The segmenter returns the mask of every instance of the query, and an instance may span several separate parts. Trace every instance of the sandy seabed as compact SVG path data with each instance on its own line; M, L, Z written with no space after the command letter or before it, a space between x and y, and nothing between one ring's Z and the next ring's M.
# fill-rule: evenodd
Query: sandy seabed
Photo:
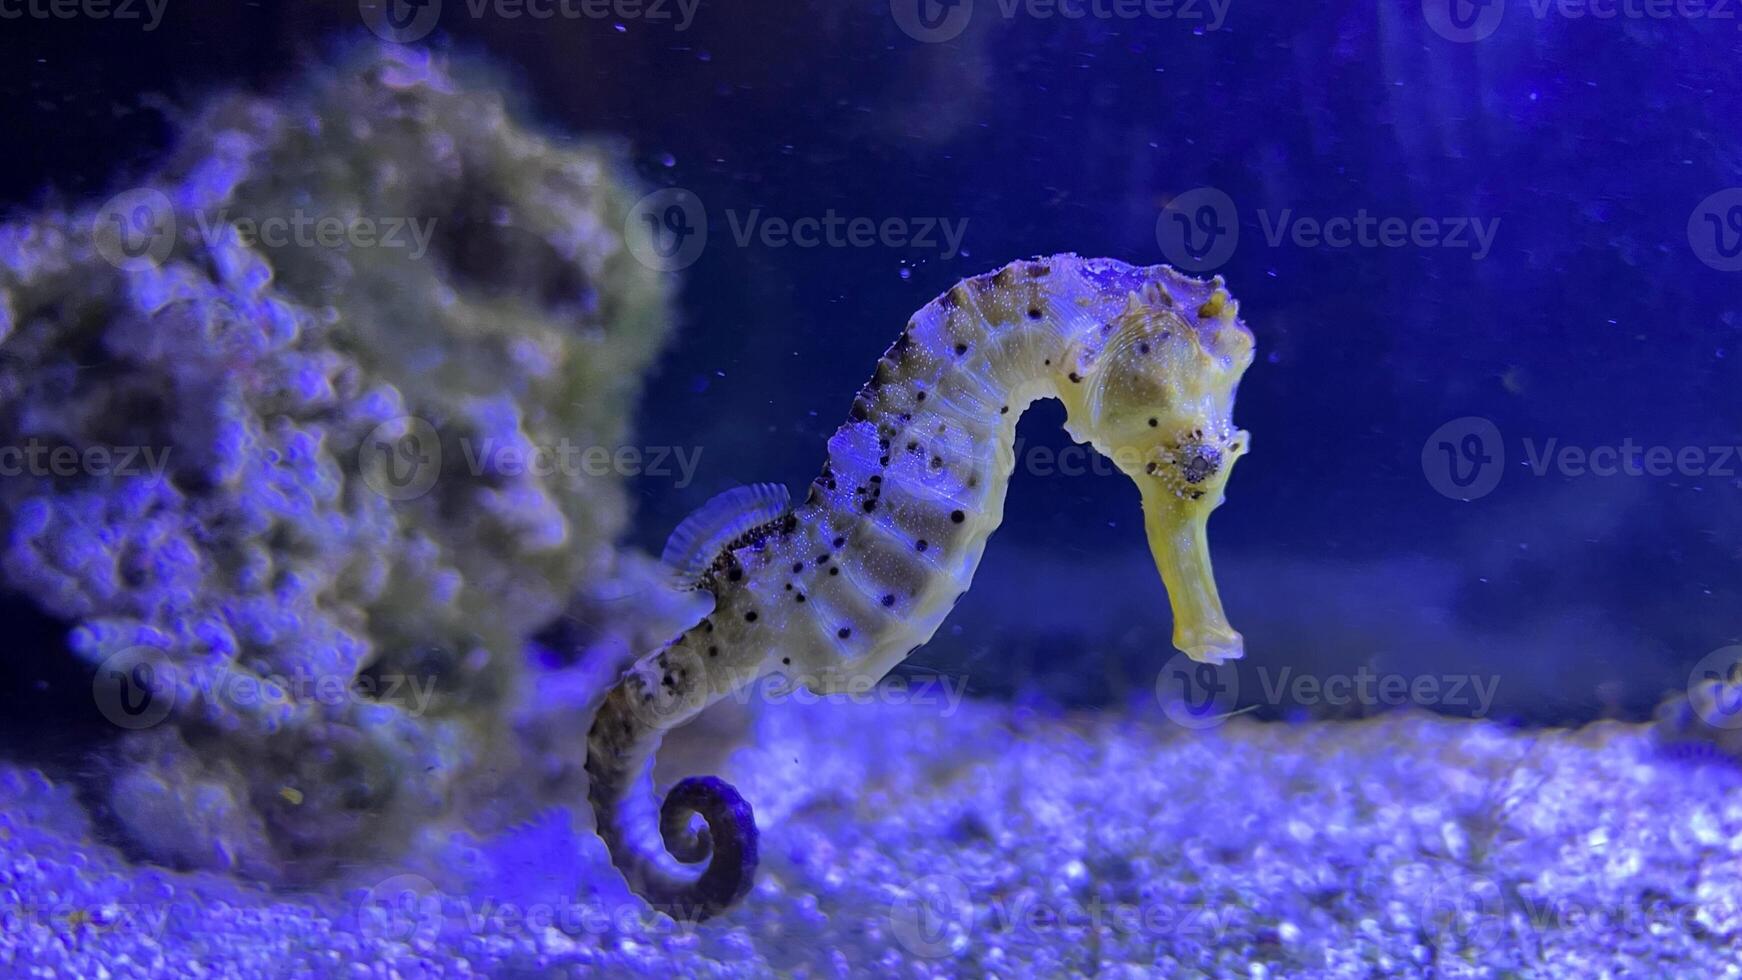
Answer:
M7 975L52 977L789 976L1574 976L1742 977L1742 771L1723 761L1694 762L1661 753L1644 727L1606 723L1575 731L1534 731L1409 713L1365 721L1268 724L1236 719L1206 731L1187 731L1160 717L1047 714L970 700L956 705L786 705L761 712L746 746L731 753L721 772L752 801L762 829L763 869L744 904L701 926L674 923L633 899L610 868L584 809L558 811L493 839L432 828L393 866L361 867L319 892L274 892L220 875L133 865L92 833L71 789L19 768L0 769L0 966Z

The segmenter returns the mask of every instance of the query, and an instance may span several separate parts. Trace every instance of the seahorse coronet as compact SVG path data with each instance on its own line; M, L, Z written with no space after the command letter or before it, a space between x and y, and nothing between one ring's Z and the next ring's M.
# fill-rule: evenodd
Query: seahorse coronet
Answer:
M1164 265L1137 267L1117 260L1062 254L1021 261L957 283L916 312L882 356L827 446L828 457L803 502L724 543L717 556L687 556L716 605L702 622L632 666L598 709L588 740L589 795L599 833L630 885L656 907L690 920L714 916L745 896L755 871L758 835L749 806L729 785L711 777L683 780L662 803L657 828L648 826L651 759L664 732L766 675L822 693L868 689L933 635L970 584L988 538L1001 521L1006 487L1017 463L1013 447L1017 420L1034 401L1051 396L1065 403L1068 432L1110 457L1140 488L1148 542L1174 612L1174 645L1196 660L1217 663L1243 655L1243 641L1226 620L1209 562L1206 523L1250 437L1232 424L1237 383L1253 359L1253 340L1221 278L1196 279ZM711 513L690 527L738 528L729 514Z

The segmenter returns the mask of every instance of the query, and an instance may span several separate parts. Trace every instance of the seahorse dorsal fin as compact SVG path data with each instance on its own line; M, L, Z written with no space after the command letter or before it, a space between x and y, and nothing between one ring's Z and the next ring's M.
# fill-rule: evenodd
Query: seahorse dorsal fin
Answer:
M662 554L662 562L667 566L677 587L685 590L694 589L703 575L727 545L750 530L780 518L790 509L790 495L786 487L778 484L762 483L730 489L713 497L680 523L670 536Z

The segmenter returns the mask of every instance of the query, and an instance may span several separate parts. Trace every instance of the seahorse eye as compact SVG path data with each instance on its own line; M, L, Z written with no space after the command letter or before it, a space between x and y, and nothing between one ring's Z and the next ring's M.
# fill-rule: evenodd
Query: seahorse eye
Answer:
M1198 484L1218 472L1222 464L1222 452L1216 446L1197 441L1189 441L1176 450L1176 456L1181 474L1188 484Z

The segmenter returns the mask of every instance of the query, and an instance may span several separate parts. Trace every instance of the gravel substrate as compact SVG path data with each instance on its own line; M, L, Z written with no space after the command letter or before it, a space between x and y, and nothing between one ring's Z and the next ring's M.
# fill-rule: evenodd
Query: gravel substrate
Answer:
M940 696L930 703L782 705L761 712L752 737L722 769L755 806L763 832L763 871L743 906L698 928L653 916L624 892L582 816L561 810L494 840L432 829L394 866L359 868L322 893L273 893L219 876L133 866L91 834L72 792L28 771L0 769L0 900L6 904L0 972L21 976L754 976L1062 976L1742 976L1742 773L1726 764L1665 758L1642 727L1605 724L1574 732L1522 730L1415 715L1289 726L1235 720L1206 732L1188 732L1161 718L1055 717L974 701L952 707Z

